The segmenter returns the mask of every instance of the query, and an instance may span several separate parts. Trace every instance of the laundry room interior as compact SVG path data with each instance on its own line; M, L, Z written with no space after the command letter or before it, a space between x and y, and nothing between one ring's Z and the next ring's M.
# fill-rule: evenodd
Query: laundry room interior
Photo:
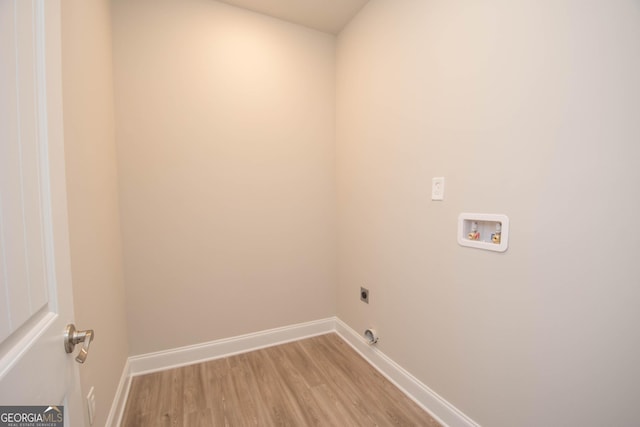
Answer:
M640 53L640 2L636 0L521 0L445 1L435 0L273 1L227 0L61 0L64 135L73 295L76 322L97 332L87 361L79 370L83 394L95 388L94 425L116 425L124 410L128 385L135 375L333 331L445 426L630 426L639 423L640 277L635 264L640 258ZM351 9L330 27L320 25L321 17L349 3ZM291 4L299 2L309 21L294 16Z

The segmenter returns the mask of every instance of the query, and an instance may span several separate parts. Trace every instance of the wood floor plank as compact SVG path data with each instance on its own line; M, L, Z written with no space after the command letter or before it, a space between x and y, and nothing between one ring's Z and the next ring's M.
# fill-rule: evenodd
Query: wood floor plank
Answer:
M164 371L151 375L158 375L160 384L159 395L157 406L146 409L150 415L155 412L159 417L159 425L165 425L173 427L184 427L183 416L184 375L180 367L177 369Z
M361 367L350 364L347 360L337 357L336 351L343 350L332 348L327 340L327 336L321 336L316 339L302 341L301 344L307 352L309 358L313 359L317 368L327 380L325 383L332 394L335 397L344 403L346 409L352 418L365 422L369 422L373 423L375 417L371 418L371 409L367 403L367 399L366 394L368 390L358 385L357 380L359 375L356 371ZM358 356L354 351L354 355Z
M280 376L276 365L280 363L277 356L272 349L265 349L250 353L252 370L258 379L258 389L259 395L263 397L263 401L267 404L271 417L272 422L276 425L291 426L307 425L304 414L298 400L285 380Z
M415 425L421 422L423 415L423 411L411 402L406 396L397 393L397 389L377 371L371 371L371 367L367 362L354 352L348 351L343 347L348 345L336 336L322 336L315 344L323 349L315 352L328 358L329 366L337 366L343 377L335 379L335 383L343 387L359 390L359 393L351 392L358 398L353 402L358 410L366 412L367 416L375 420L383 419L388 421L391 425Z
M336 334L328 334L295 342L189 366L133 378L122 424L125 427L152 427L285 426L301 427L310 426L440 426L437 422L370 365Z
M274 367L276 375L286 388L290 400L295 402L300 414L304 420L303 425L316 426L321 425L322 421L321 415L322 411L311 392L310 387L305 378L304 371L311 371L309 364L296 365L293 361L291 356L296 354L298 343L290 343L280 346L273 347L267 350Z
M207 408L211 410L212 416L212 425L217 425L222 426L226 425L225 411L226 413L225 399L226 391L224 387L224 383L229 371L227 359L218 359L201 364L203 372L203 384L206 404Z
M231 367L228 383L234 393L229 395L227 413L229 419L234 421L230 422L229 425L264 425L269 426L273 425L268 409L263 401L264 396L259 393L259 380L255 375L251 367L251 363L253 359L253 353L247 353L230 358L229 362Z

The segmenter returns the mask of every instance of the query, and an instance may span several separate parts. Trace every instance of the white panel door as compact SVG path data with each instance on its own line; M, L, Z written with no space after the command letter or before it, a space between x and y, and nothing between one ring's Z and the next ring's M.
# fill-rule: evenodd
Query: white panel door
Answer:
M69 255L62 119L60 28L60 0L0 0L0 405L65 405L65 424L79 427L83 424L82 407L78 378L78 365L64 349L63 336L66 325L73 322L73 309Z

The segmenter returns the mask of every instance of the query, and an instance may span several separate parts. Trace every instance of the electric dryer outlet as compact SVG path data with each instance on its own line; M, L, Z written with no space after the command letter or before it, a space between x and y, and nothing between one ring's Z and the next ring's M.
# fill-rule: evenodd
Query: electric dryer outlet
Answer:
M360 290L360 300L368 304L369 302L369 290L363 287L361 287Z

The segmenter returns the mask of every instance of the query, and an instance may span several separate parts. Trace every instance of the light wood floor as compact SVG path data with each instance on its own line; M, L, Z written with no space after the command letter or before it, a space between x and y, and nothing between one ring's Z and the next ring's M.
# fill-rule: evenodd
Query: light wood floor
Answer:
M181 426L185 427L216 426L440 426L437 422L396 388L373 368L336 334L330 334L203 363L133 378L122 427L155 426Z

